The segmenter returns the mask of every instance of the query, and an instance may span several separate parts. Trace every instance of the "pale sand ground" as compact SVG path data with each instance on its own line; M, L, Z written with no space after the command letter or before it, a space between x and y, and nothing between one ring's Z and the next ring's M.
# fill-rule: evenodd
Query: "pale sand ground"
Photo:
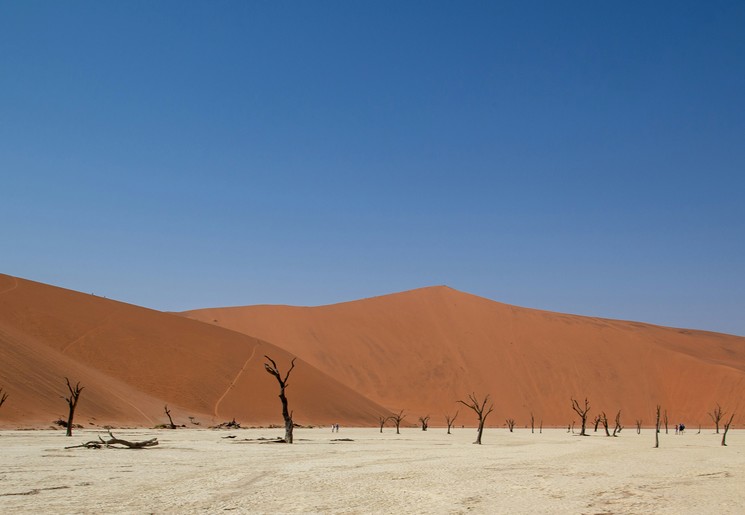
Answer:
M68 439L59 431L0 431L0 513L219 513L225 511L256 513L670 513L745 513L745 429L728 433L728 447L720 447L720 437L710 430L678 436L661 434L661 447L653 450L654 432L648 428L639 435L630 427L618 438L607 438L599 432L584 439L556 429L534 434L527 430L486 429L482 446L471 445L476 430L457 428L451 436L438 427L426 432L407 428L398 436L393 429L342 429L338 434L326 429L296 429L296 445L264 444L239 440L279 436L280 430L213 431L209 430L115 430L115 436L139 441L157 435L161 445L144 451L68 449L62 447L93 439L100 433L87 429ZM352 438L352 442L332 442L336 438ZM221 438L236 434L236 439Z

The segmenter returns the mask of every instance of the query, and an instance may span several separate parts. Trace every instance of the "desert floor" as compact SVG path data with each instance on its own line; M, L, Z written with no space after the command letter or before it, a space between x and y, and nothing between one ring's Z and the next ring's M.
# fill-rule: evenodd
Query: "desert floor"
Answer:
M281 436L281 429L223 430L117 430L114 435L134 441L158 437L160 446L142 450L65 448L106 434L93 430L79 430L71 439L54 430L0 432L0 513L173 513L233 511L251 513L671 513L744 513L745 503L745 430L730 430L727 447L720 446L721 437L710 430L679 435L661 433L660 449L654 449L654 430L626 428L618 439L601 436L601 431L582 438L555 428L531 435L530 429L486 429L482 446L472 445L476 429L456 428L451 436L439 427L424 431L408 428L396 436L395 429L345 429L333 434L329 428L296 429L294 445L263 443L259 439Z

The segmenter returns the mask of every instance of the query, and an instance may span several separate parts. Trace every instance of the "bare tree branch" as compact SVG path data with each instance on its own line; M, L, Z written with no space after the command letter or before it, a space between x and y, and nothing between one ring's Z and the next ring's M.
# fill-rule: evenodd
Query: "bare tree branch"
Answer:
M572 404L572 408L581 418L582 423L581 428L580 436L587 436L586 431L586 425L587 415L589 411L590 407L589 403L587 398L585 398L584 407L581 407L578 402L578 401L571 397Z
M514 419L509 418L505 420L507 426L509 430L509 432L513 432L515 421Z
M657 405L656 410L656 417L655 438L655 448L659 448L659 443L660 421L660 412L661 408L660 405Z
M461 400L456 401L464 405L475 412L478 418L478 429L477 438L474 444L481 444L482 435L485 421L487 416L493 411L493 402L488 409L485 408L489 398L488 394L484 397L483 402L480 402L474 393L468 394L469 402Z
M458 415L459 411L456 411L455 415L452 416L452 417L448 414L444 415L447 423L448 428L447 429L447 434L451 434L451 427L453 426L454 422Z
M714 422L716 426L716 433L719 434L719 424L722 419L726 413L718 403L716 407L711 413L708 413Z
M394 423L396 427L396 433L400 435L400 425L405 416L403 408L400 412L388 418L394 422Z
M169 420L169 426L167 426L171 429L176 429L176 426L173 421L169 410L167 404L166 404L164 408L165 413L167 416Z
M730 417L728 421L724 424L724 430L721 443L722 447L727 445L725 441L726 440L726 436L734 417L735 413L733 412Z
M383 431L383 428L386 422L392 418L389 416L378 415L380 416L378 417L379 421L380 433L384 432Z
M423 417L419 417L419 421L421 425L422 429L422 431L427 431L428 426L428 422L431 416L427 415Z
M284 441L289 444L293 444L293 431L294 425L292 417L292 412L288 410L288 402L285 394L285 390L288 384L288 379L295 366L296 357L291 360L291 366L283 378L279 370L275 361L266 354L264 357L272 364L266 363L264 364L265 370L270 374L275 377L279 384L280 388L280 392L279 396L282 406L282 414L285 425L285 436Z
M70 393L70 397L65 397L69 407L68 421L67 422L66 436L72 436L72 432L74 413L81 393L84 387L81 387L79 382L77 382L74 388L67 377L65 377L67 387Z
M65 449L80 448L91 448L100 449L102 446L108 448L118 448L141 449L158 445L157 437L141 442L132 442L115 437L109 429L108 433L111 439L105 440L99 436L99 440L94 440L78 445L65 447ZM124 447L116 447L117 445Z

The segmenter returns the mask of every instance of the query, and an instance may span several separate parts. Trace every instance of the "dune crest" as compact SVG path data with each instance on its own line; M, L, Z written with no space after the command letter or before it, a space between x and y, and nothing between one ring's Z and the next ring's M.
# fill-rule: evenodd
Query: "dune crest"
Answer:
M421 415L432 415L432 424L445 424L443 415L459 409L455 402L470 393L491 394L496 406L491 425L503 425L506 418L515 418L519 427L529 424L531 413L545 425L565 426L577 418L570 409L570 397L589 398L592 416L602 410L612 417L620 408L624 425L631 427L637 418L650 426L656 403L668 411L669 423L712 424L707 414L718 403L737 410L745 383L745 338L709 332L671 328L639 323L548 312L503 304L440 286L320 307L256 306L205 309L186 312L182 315L271 341L373 400L392 410L406 409L412 423Z
M289 365L292 355L266 341L185 318L5 275L0 275L0 383L10 397L0 410L0 426L9 427L49 424L66 413L64 376L84 385L75 421L81 424L150 426L166 422L163 407L168 403L177 424L190 425L189 415L204 426L235 418L245 425L282 424L276 381L263 370L264 354L271 355L281 367ZM298 424L325 424L368 425L387 410L299 359L287 393Z

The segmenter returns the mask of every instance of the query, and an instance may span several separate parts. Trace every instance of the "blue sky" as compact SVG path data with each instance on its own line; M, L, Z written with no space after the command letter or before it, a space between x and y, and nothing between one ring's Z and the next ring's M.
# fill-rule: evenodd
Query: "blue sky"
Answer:
M0 5L0 271L162 310L264 303L318 305L441 284L507 303L551 310L745 334L745 4L741 2L184 2L15 2Z

